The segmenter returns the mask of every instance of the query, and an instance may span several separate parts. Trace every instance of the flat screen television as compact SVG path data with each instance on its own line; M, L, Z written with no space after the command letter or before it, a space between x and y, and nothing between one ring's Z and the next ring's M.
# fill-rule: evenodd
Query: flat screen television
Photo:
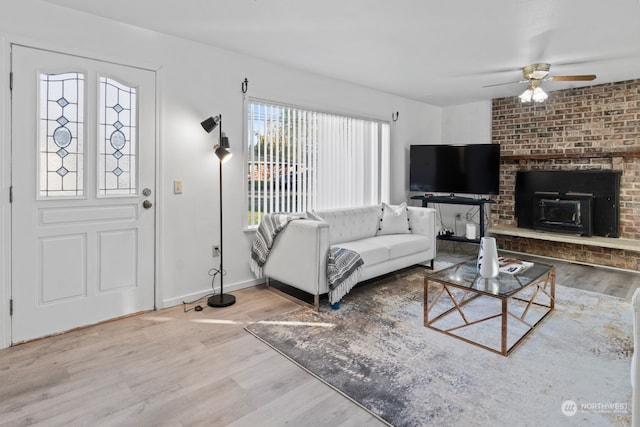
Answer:
M471 144L469 145L410 145L410 190L422 192L436 192L478 194L495 195L499 194L500 144Z

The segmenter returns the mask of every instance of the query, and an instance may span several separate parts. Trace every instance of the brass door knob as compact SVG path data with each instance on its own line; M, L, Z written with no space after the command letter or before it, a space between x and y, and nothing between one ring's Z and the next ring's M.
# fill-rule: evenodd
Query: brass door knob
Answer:
M148 200L144 200L142 206L146 209L148 209L152 207L152 202L151 202Z

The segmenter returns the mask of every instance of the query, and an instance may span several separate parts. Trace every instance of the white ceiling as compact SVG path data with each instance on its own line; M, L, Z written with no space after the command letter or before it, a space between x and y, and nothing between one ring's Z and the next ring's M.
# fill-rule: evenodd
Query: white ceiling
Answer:
M597 74L594 82L572 83L547 82L542 84L546 91L640 78L640 0L308 0L45 0L50 3L261 58L277 63L439 106L446 106L517 95L527 88L523 83L482 88L486 85L522 80L521 68L528 63L546 62L552 64L551 75Z

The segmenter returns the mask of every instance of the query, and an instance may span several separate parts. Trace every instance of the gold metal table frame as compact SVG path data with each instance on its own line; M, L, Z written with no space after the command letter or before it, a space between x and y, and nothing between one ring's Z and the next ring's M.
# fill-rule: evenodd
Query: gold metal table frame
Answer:
M538 263L523 273L514 275L501 272L496 279L483 279L475 270L475 262L468 261L447 268L438 272L425 274L424 285L424 326L493 352L507 356L555 309L555 282L556 272L554 266ZM501 344L499 350L453 333L454 331L494 319L501 318ZM501 300L501 309L498 313L470 321L464 311L466 304L480 297L494 298ZM512 345L508 346L508 317L514 318L528 328ZM434 323L455 312L462 318L462 323L445 329L437 327ZM452 307L432 318L429 317L437 303L442 297L450 299ZM542 307L547 311L533 323L528 322L526 318L532 306ZM511 299L526 303L520 316L508 309ZM433 282L441 285L433 300L429 303L429 296L433 294L428 285ZM534 288L529 297L523 298L519 296L523 290ZM538 297L541 293L547 296L548 303L538 302ZM462 295L456 298L453 289L462 290ZM466 273L458 274L463 269Z

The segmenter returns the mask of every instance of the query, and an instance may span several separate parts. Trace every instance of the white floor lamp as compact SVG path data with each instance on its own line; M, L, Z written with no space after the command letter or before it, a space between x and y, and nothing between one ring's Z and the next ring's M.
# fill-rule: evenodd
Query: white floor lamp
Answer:
M222 118L220 114L216 116L208 118L201 122L202 127L209 133L217 127L219 128L219 143L214 147L214 151L219 160L219 192L220 226L220 265L219 269L220 279L220 293L210 297L207 302L208 306L213 307L226 307L232 305L236 302L235 296L228 294L224 294L223 288L224 270L223 258L224 254L223 239L223 212L222 181L222 164L232 156L229 146L229 140L222 131Z

